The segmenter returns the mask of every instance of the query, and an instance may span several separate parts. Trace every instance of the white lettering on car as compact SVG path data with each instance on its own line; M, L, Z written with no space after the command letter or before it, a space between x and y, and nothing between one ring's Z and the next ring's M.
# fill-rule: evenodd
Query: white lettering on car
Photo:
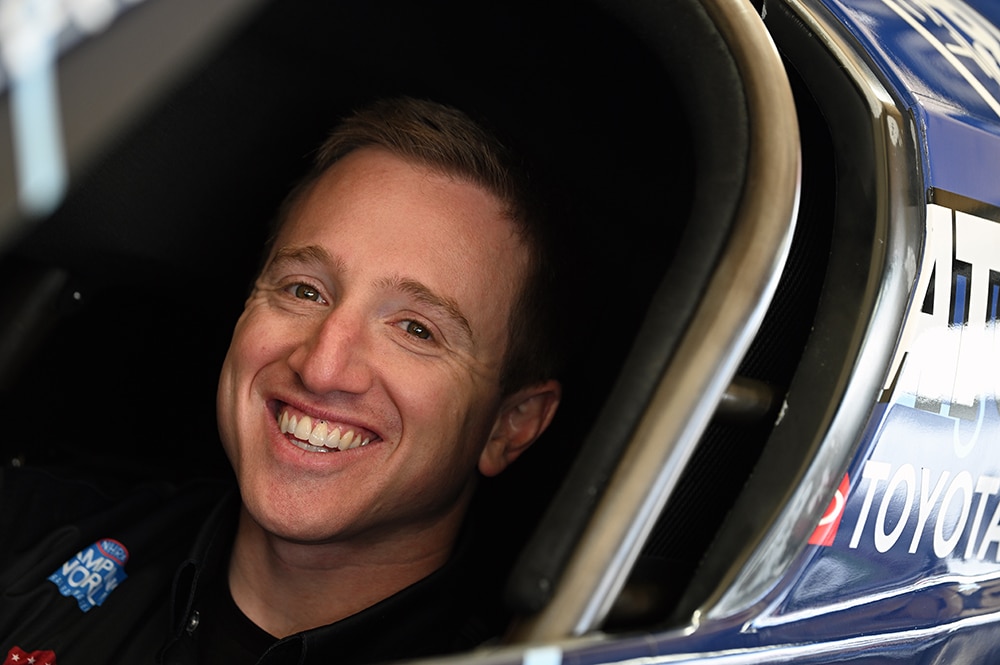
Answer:
M1000 298L1000 223L932 204L927 207L927 233L923 263L919 272L913 298L884 388L893 391L893 401L945 417L953 422L952 447L959 458L968 457L981 437L987 399L995 402L1000 378L1000 346L996 331ZM975 423L975 427L959 427L960 421Z
M986 82L995 88L1000 82L1000 31L971 7L953 0L882 0L884 4L902 18L938 52L955 72L971 86L996 115L1000 117L1000 101L987 87ZM972 70L977 68L982 74L982 80Z
M976 479L965 469L954 474L948 471L937 472L921 467L919 484L915 467L907 462L894 469L888 462L869 460L864 465L861 482L866 484L863 501L855 523L849 547L855 549L868 539L881 554L899 548L904 531L914 529L907 548L908 553L915 554L929 539L936 557L945 558L953 555L960 540L965 536L966 545L961 555L964 559L985 560L991 545L1000 544L1000 502L995 502L993 513L985 531L980 535L988 503L1000 493L1000 478L983 474ZM994 560L1000 563L1000 547L994 553ZM878 507L872 519L873 509L877 503Z

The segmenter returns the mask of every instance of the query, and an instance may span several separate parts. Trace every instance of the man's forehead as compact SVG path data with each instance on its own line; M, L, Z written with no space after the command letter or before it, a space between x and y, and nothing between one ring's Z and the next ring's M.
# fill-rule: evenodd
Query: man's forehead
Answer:
M484 187L461 178L457 179L402 158L384 149L367 147L355 150L330 167L294 205L279 233L274 257L290 255L335 266L342 273L345 260L385 264L381 277L388 284L406 285L410 295L428 294L425 300L443 304L442 308L460 313L464 328L472 330L483 306L491 310L492 325L509 321L496 322L497 307L508 315L531 262L527 244L501 201ZM361 256L354 249L363 247Z
M335 256L319 245L312 244L310 245L276 245L268 261L269 267L297 264L313 264L323 267L330 267L337 271L343 271L343 260Z

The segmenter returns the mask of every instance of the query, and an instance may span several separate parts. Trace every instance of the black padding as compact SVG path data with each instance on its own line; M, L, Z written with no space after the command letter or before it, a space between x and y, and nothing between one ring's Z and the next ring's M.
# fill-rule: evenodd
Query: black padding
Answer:
M728 234L742 192L748 145L748 128L745 102L738 72L726 46L698 2L662 2L633 0L601 3L658 56L663 75L680 93L678 104L683 106L686 125L676 131L690 131L695 157L693 164L674 163L675 172L692 168L695 178L693 204L682 231L677 233L671 207L650 211L643 225L662 226L664 253L674 257L666 270L616 382L565 481L517 563L507 588L507 601L520 613L534 613L545 605L663 371L672 356L710 278Z

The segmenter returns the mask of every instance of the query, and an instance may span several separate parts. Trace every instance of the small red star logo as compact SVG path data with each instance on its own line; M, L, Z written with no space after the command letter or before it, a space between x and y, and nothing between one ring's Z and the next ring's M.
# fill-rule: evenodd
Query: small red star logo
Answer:
M40 650L28 652L16 646L11 648L2 664L5 665L56 665L56 661L55 652L48 650Z

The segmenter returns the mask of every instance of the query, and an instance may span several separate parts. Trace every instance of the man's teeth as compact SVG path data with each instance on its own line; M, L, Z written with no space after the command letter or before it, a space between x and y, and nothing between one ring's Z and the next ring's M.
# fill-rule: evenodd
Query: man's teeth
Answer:
M365 437L351 429L343 430L338 426L330 428L324 420L315 420L308 416L301 416L289 415L287 411L283 411L279 420L280 431L285 434L290 434L297 439L314 447L342 451L366 445L370 442L370 437Z

